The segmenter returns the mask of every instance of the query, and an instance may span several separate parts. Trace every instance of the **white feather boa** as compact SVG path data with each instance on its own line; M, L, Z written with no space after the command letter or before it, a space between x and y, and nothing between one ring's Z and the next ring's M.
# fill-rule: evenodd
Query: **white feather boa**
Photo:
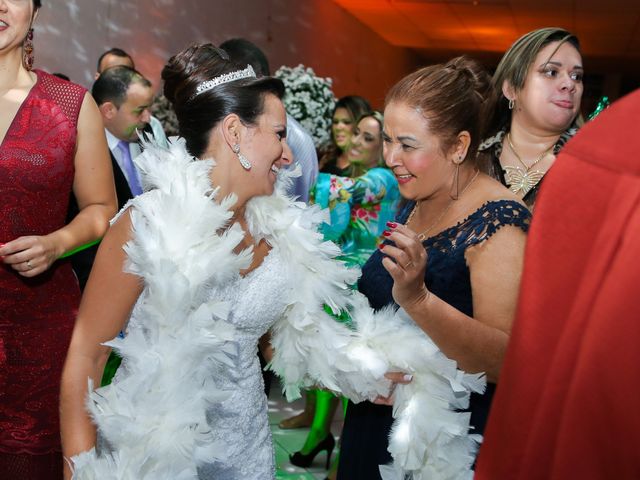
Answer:
M197 465L217 459L224 462L225 448L214 441L205 418L207 407L228 395L216 385L216 373L223 374L235 352L233 327L227 322L228 306L225 302L207 299L213 285L223 283L250 264L251 252L233 253L244 235L237 225L227 228L235 198L217 199L208 177L214 161L194 161L187 153L183 141L177 141L167 150L150 145L136 160L148 192L130 202L134 238L125 246L129 258L125 269L144 279L144 290L133 311L126 337L108 342L125 359L126 371L118 382L90 393L87 404L99 431L114 451L97 454L94 449L74 457L74 480L111 479L197 479ZM301 387L320 385L359 401L389 394L385 371L396 370L414 374L412 384L396 388L394 411L395 422L389 445L395 464L381 467L384 480L411 478L417 480L470 478L477 439L469 434L469 414L452 410L467 406L470 392L484 390L484 376L464 374L402 311L383 310L375 315L364 297L350 288L360 273L333 259L341 253L333 243L325 242L316 227L327 218L326 212L294 202L283 193L291 173L281 172L274 195L252 199L247 205L246 218L252 235L278 247L292 269L291 292L284 315L271 330L275 353L271 367L283 380L288 399L299 397ZM356 328L352 331L322 310L325 303L335 311L349 310Z

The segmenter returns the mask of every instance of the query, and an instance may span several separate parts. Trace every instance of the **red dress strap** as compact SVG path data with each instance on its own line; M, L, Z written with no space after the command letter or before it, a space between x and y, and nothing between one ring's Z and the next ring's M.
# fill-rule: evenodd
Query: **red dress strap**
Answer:
M83 100L87 91L85 88L79 85L59 78L55 76L39 70L35 70L40 80L39 83L41 88L50 99L53 100L72 123L74 127L77 127L77 122Z

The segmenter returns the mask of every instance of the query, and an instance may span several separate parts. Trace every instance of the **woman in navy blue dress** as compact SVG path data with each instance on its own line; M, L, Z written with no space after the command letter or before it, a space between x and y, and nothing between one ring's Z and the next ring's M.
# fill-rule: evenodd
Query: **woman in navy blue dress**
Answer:
M488 385L485 395L472 395L470 405L472 432L482 434L505 352L515 311L530 213L522 202L502 185L477 169L476 161L477 147L483 133L482 122L493 102L488 76L476 63L464 58L457 58L445 64L426 67L401 80L388 94L385 109L384 146L386 163L396 176L402 196L407 200L395 223L389 223L385 242L365 265L358 287L376 310L391 305L402 307L409 315L460 368L468 372L486 372ZM390 426L392 422L391 407L365 403L349 405L343 435L338 479L380 479L379 467L392 461L387 449Z

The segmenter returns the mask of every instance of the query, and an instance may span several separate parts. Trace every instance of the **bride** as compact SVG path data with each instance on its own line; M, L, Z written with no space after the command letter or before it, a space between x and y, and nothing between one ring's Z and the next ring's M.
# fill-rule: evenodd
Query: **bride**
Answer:
M269 331L274 352L271 368L282 377L288 399L297 398L300 388L318 384L358 401L389 395L390 382L385 371L409 371L415 378L395 391L401 447L395 450L397 470L468 472L473 458L467 418L450 410L463 405L470 390L482 389L482 379L458 371L414 324L401 314L387 311L375 316L360 295L349 289L359 273L332 259L340 253L333 243L324 242L316 227L325 219L323 212L292 201L283 193L290 175L280 168L293 160L286 142L286 117L282 101L284 85L273 77L256 78L252 69L231 63L224 51L209 44L191 47L170 59L162 72L165 94L176 110L182 139L166 150L150 144L137 160L147 192L131 201L119 214L103 240L80 307L63 374L61 396L61 427L67 478L86 479L275 479L275 468L264 393L256 350L260 339ZM112 347L124 358L112 385L94 390ZM438 421L425 427L409 404L427 395L433 395ZM351 330L325 313L324 305L337 313L348 310L355 326ZM426 448L428 439L430 456L415 463L415 442Z

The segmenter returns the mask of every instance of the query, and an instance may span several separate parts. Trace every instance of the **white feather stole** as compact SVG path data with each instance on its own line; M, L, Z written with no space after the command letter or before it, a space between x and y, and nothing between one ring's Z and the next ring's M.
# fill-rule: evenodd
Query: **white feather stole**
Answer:
M197 479L197 465L214 460L225 461L225 447L215 442L204 415L209 405L227 397L215 382L229 364L235 352L233 327L227 322L228 304L208 298L213 285L222 284L250 264L251 252L233 253L244 235L237 225L227 228L235 198L217 199L208 177L214 161L195 161L187 154L183 141L177 141L168 150L149 145L137 160L147 192L130 202L134 238L125 246L128 257L126 270L143 278L144 290L133 311L126 337L108 342L123 357L126 370L115 383L91 393L86 403L101 434L113 450L97 455L94 449L73 458L75 480L109 479ZM270 367L283 378L287 398L297 398L301 387L320 385L359 401L387 394L389 385L383 374L391 369L414 374L412 384L396 388L393 429L389 448L395 464L380 468L385 479L403 479L405 474L416 480L470 478L477 439L469 435L469 414L452 411L467 406L470 391L483 391L484 377L461 372L404 313L387 310L374 314L364 297L350 288L360 273L333 259L341 252L333 243L324 242L316 227L328 218L325 212L292 201L283 193L291 173L281 171L275 194L250 200L245 213L252 235L278 247L291 267L291 297L282 319L271 329L275 355ZM348 310L356 327L355 331L336 321L322 309L325 303L335 311Z

